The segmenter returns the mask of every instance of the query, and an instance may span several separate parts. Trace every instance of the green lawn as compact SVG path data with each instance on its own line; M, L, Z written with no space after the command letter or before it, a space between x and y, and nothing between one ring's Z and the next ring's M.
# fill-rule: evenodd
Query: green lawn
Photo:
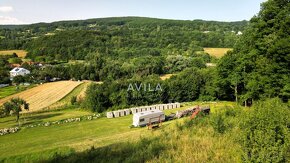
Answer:
M21 115L20 117L19 123L18 123L14 120L16 120L15 116L0 118L0 129L3 128L19 126L17 125L20 123L21 125L36 124L44 122L61 120L65 119L78 117L86 115L91 115L92 113L90 112L78 109L68 109L70 110L65 110L46 112L41 113L33 114L35 113ZM24 113L26 112L24 111L23 111Z
M98 147L123 142L137 140L142 136L150 136L153 132L144 128L132 128L128 127L132 124L132 115L128 116L113 119L101 118L90 121L75 122L67 124L56 125L48 127L41 127L22 129L19 133L2 136L0 138L0 163L2 158L9 162L36 161L40 159L47 159L52 158L56 151L57 152L63 154L68 154L72 151L82 151L91 147L92 146ZM57 111L33 115L34 118L30 118L30 122L34 123L38 121L52 121L75 116L75 115L86 114L90 112L80 111L82 110L65 110L61 111ZM15 120L10 118L1 118L1 126L13 125L14 122L8 120ZM188 106L176 109L166 110L165 113L168 114L177 110L183 110L191 105L195 105L197 103L188 103ZM219 103L212 106L214 110L225 105L232 105L232 103ZM171 121L163 123L162 128L170 127L169 126L176 121Z
M14 94L17 93L18 93L27 89L34 87L36 85L32 85L28 86L16 86L18 87L14 86L10 86L2 88L0 88L0 99Z

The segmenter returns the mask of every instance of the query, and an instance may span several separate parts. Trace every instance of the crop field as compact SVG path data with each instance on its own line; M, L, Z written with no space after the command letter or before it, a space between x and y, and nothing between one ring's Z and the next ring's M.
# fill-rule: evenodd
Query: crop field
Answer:
M220 58L225 55L228 51L232 50L232 48L204 48L204 51L212 56L214 56L218 58Z
M29 104L29 112L39 111L47 107L63 98L82 82L70 81L59 81L61 82L56 82L43 84L28 90L9 96L2 99L0 99L0 105L1 105L12 98L18 98L16 97L22 98L28 102Z
M27 51L23 50L2 50L4 51L0 51L0 55L13 55L11 54L15 53L19 56L18 57L24 58L27 54Z
M164 129L169 128L177 122L187 118L180 119L163 123L161 128L162 130L153 131L146 128L132 128L128 127L132 124L132 115L110 119L104 117L89 121L74 122L46 127L39 127L22 129L18 133L1 136L0 151L0 161L3 160L9 162L15 162L36 161L50 159L54 157L56 152L61 155L65 155L69 154L73 151L80 152L89 149L93 146L96 148L115 144L138 141L142 137L151 137ZM81 116L79 115L93 114L89 112L76 109L71 110L66 110L43 113L38 113L29 117L25 117L32 123L38 123L38 121L54 121L60 119ZM225 106L233 106L234 103L222 102L211 104L203 104L194 102L196 103L186 103L184 107L170 110L164 110L165 114L175 113L178 110L183 110L193 105L199 104L202 105L210 105L213 111ZM13 117L8 117L1 119L2 127L9 125L10 126L13 120Z
M175 74L163 74L165 75L161 75L160 78L161 80L165 80L170 78Z
M85 92L87 87L91 82L90 81L86 81L76 87L68 94L61 99L55 103L51 105L46 108L48 110L58 109L64 107L65 107L71 104L71 99L72 97L76 97L77 99L77 101L79 101L83 100L85 96Z

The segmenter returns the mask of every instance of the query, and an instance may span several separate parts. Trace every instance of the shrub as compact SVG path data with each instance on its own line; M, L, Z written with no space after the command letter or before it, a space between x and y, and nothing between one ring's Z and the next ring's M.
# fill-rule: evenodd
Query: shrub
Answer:
M244 161L249 162L285 162L289 161L289 153L290 145L289 140L290 136L289 132L290 116L289 108L277 99L275 99L260 103L257 103L253 109L248 111L248 115L244 116L241 124L242 134L242 146L244 153L243 157Z
M76 96L72 96L71 99L71 103L72 105L76 104L77 100L77 97Z
M215 113L217 114L213 114L211 117L211 118L210 122L215 132L218 133L223 134L225 132L226 128L225 122L225 118L224 118L222 113Z

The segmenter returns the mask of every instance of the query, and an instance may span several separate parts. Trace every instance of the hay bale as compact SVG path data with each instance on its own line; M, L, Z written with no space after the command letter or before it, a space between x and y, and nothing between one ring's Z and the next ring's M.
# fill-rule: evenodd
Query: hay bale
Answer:
M138 112L138 109L136 108L131 108L132 115L133 114L134 114Z
M142 112L142 111L141 107L138 107L137 109L137 113Z
M113 111L114 117L120 117L120 112L118 111Z
M150 106L146 106L147 111L148 111L152 110Z
M109 118L113 118L114 116L113 117L113 112L108 112L106 114L108 119Z
M120 117L125 116L125 111L123 110L119 110L120 116Z
M141 112L143 112L147 110L147 108L145 107L141 107Z
M128 109L124 109L124 111L125 115L129 115L130 114L130 110Z
M168 105L168 109L173 109L173 104L171 103L169 104Z

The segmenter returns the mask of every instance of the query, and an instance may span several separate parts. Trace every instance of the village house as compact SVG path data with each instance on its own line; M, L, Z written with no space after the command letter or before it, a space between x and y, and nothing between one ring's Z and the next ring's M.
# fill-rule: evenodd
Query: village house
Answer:
M24 76L31 73L30 72L30 71L24 68L17 67L13 68L10 72L10 77L12 78L16 76L20 76L18 75Z

